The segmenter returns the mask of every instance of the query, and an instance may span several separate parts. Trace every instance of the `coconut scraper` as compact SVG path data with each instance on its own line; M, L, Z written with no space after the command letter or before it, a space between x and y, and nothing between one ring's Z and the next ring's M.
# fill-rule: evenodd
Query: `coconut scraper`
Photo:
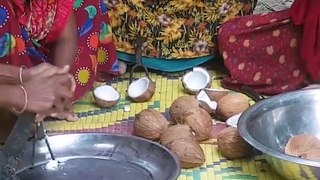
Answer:
M139 67L142 67L145 72L147 77L150 79L149 73L147 67L142 64L142 52L144 43L148 40L147 39L146 37L139 37L141 36L137 37L136 41L135 56L135 64L132 68L130 74L130 84L133 80L133 74L135 70Z

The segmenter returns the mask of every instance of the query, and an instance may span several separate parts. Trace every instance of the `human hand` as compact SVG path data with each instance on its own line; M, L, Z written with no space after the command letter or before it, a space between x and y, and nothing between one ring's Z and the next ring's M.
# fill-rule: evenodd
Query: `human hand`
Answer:
M44 74L40 74L34 77L29 81L24 83L24 87L27 93L27 104L26 111L38 113L49 114L55 112L63 112L68 105L70 101L67 101L73 97L73 92L71 88L70 89L72 83L70 79L73 78L70 74L66 74L50 76L49 77ZM21 99L25 99L21 96L18 96L16 101L21 102ZM23 108L23 105L19 106Z
M50 114L37 114L36 113L35 122L39 122L43 121L46 117L51 117L55 119L62 120L71 121L69 122L74 122L79 120L79 117L74 112L71 104L67 105L66 105L64 110L61 112L53 112L52 110ZM48 112L50 112L49 110Z
M68 74L70 69L70 66L67 65L62 68L52 65L48 63L43 63L28 69L24 69L22 72L22 80L23 82L27 82L36 77L40 75L45 76L43 77L48 77L56 75L59 75ZM71 82L71 90L74 91L76 87L76 83L74 79L75 78L70 78Z

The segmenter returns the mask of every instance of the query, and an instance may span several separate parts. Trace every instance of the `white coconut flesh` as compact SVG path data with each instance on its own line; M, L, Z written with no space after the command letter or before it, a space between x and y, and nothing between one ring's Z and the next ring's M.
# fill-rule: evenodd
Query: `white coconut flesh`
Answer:
M204 90L201 90L198 94L196 98L197 98L198 101L202 101L206 103L209 107L210 109L215 110L217 109L217 105L218 105L216 101L211 101L211 100L208 95Z
M102 100L107 101L117 101L120 97L119 93L111 86L105 85L103 86L97 87L94 91L94 93L93 91L95 97Z
M226 124L229 126L233 127L237 127L238 122L240 117L242 113L238 113L240 114L237 114L227 119Z
M191 90L198 90L202 89L206 87L210 81L210 76L208 72L201 68L194 68L192 72L189 72L184 76L183 81L186 87L187 88Z
M128 90L128 95L132 98L136 98L144 94L147 90L149 86L150 80L148 78L144 77L139 79L135 81L134 81L129 85Z

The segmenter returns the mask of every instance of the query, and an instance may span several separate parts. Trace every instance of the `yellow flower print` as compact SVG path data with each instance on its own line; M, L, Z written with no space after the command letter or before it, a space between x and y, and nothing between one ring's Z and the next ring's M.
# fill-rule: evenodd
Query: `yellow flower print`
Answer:
M141 36L148 37L147 41L143 46L143 52L144 56L151 57L173 59L202 57L211 54L215 49L216 25L236 16L240 13L248 12L252 10L253 0L219 0L206 1L202 0L172 0L155 2L155 0L102 0L108 2L109 14L111 20L110 24L112 28L117 51L134 54L135 46L135 40L137 36Z
M160 24L158 18L158 14L149 12L144 12L146 13L139 13L138 17L139 16L143 16L143 17L147 22L149 24L153 26L158 26Z
M193 1L194 3L193 2L194 7L201 8L202 8L206 7L205 2L204 4L203 0L195 0Z
M183 3L182 0L173 0L169 2L171 6L172 5L175 9L182 11L180 10L184 10L188 9L189 6L192 5L192 0L185 0Z
M117 49L124 52L130 53L134 53L135 51L133 46L128 42L123 42L121 43L117 43Z
M175 9L182 11L186 11L190 9L194 9L192 8L197 7L201 8L205 7L205 5L202 0L173 0L169 2L171 6L172 5Z
M226 15L221 21L223 23L237 16L242 8L243 8L243 4L233 4L230 9Z
M129 4L130 2L135 6L140 8L144 8L144 6L142 2L142 0L128 0Z
M130 38L130 39L134 39L138 36L145 36L146 38L145 32L146 34L145 26L146 28L147 24L145 21L141 21L139 22L135 21L129 24L129 34L128 34Z
M181 28L181 26L185 23L185 19L176 19L172 20L168 27L168 28L173 29L177 29Z
M200 40L201 41L207 42L207 46L209 47L213 47L214 45L212 41L212 36L211 36L209 31L199 31L201 32L197 31L194 27L194 29L190 31L188 44L194 44Z
M209 7L211 6L208 7L206 8L203 15L206 21L210 22L214 22L218 20L217 19L219 18L217 11L218 11L218 8L214 6Z
M115 8L118 14L121 15L122 15L128 12L130 9L126 4L120 3L116 5Z
M171 22L165 29L164 27L163 31L159 33L161 36L156 39L158 40L162 40L163 42L163 43L167 44L176 40L180 39L182 36L182 34L179 29L184 23L186 21L183 19L176 19L172 21Z
M114 28L121 26L121 20L119 14L118 14L113 10L109 10L108 12L110 19L113 19L110 21L110 25L113 29Z
M128 6L122 3L118 3L120 4L116 4L108 13L111 20L112 19L110 23L110 26L114 28L115 27L119 27L121 25L121 21L120 16L128 12L131 9Z
M174 58L192 58L196 57L196 54L193 52L189 50L184 51L181 49L177 50L176 48L173 48L173 52L171 53L171 57Z
M169 43L174 41L180 39L182 35L180 31L177 29L170 29L170 30L166 28L164 31L165 32L160 32L160 35L162 36L155 38L158 40L162 40L164 44L169 44Z

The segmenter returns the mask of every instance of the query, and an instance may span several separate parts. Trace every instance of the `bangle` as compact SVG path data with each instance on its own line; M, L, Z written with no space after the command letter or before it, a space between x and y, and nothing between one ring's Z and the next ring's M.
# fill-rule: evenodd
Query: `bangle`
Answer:
M19 72L19 79L21 86L23 83L23 77L22 72L23 74L23 69L27 68L25 66L21 66Z
M13 107L12 108L13 111L18 114L21 114L26 110L28 102L28 97L27 92L23 85L20 85L20 87L23 91L25 99L24 105L22 109L20 111Z

